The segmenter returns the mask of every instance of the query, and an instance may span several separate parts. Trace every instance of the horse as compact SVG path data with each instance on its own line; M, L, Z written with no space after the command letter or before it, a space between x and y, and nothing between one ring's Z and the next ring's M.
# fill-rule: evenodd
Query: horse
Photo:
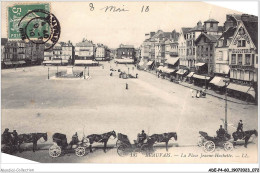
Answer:
M93 153L92 149L92 145L94 142L99 143L104 143L104 147L103 149L106 154L106 151L107 143L111 135L115 138L116 138L116 132L114 130L103 134L96 134L88 135L87 137L89 141L90 145L89 148L91 153L92 151Z
M171 132L167 133L159 134L154 134L149 137L155 140L155 142L162 143L160 142L165 142L166 144L166 151L168 151L168 143L171 138L174 138L177 142L177 133L175 132Z
M250 138L253 134L256 136L258 136L258 134L257 130L247 130L249 131L239 132L234 132L232 135L234 139L234 145L236 145L236 141L239 139L245 140L245 142L244 147L247 148L247 145Z
M39 139L43 137L44 140L47 141L47 133L31 133L29 134L22 134L18 135L18 150L21 151L20 149L20 145L23 143L33 143L33 151L34 153L37 148L37 142Z

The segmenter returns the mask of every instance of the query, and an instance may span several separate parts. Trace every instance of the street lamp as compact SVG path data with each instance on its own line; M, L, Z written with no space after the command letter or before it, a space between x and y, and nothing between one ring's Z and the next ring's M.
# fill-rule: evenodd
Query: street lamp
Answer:
M86 67L85 65L84 72L84 80L85 78L85 71Z
M49 66L48 68L48 80L49 78Z
M227 85L229 82L229 80L227 76L225 76L225 80L223 80L225 83L225 117L224 128L226 131L227 133Z

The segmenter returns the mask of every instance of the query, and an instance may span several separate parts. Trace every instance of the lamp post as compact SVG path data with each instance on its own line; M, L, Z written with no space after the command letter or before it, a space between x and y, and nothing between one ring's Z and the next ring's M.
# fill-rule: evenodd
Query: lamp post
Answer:
M227 133L227 87L226 89L228 82L229 84L229 80L227 76L225 76L225 80L223 80L225 83L225 117L224 128L226 131Z
M85 71L86 67L85 65L84 72L84 80L86 78L85 75Z
M49 78L49 66L48 68L48 80Z
M88 67L88 77L89 75L89 65Z

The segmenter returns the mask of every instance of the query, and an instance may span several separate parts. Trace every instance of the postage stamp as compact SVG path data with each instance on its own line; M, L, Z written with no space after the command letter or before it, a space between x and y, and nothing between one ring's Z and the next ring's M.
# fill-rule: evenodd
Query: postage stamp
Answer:
M21 39L21 35L18 24L19 26L20 21L25 15L31 11L36 9L40 9L49 11L50 9L50 8L49 4L18 4L20 5L15 5L8 8L8 38L11 39ZM45 14L39 14L31 13L31 17L44 17L47 15ZM48 27L47 26L43 26L44 29L48 29ZM30 37L36 37L36 35L32 36Z

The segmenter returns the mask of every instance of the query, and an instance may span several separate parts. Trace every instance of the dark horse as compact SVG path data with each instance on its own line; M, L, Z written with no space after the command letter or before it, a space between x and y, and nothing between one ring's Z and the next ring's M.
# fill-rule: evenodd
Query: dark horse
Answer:
M90 152L94 152L92 150L92 144L95 142L100 143L104 143L104 147L103 149L105 153L106 151L107 143L111 135L115 138L116 138L116 134L114 130L113 131L102 134L96 134L88 135L87 138L89 139L90 147L89 145Z
M250 131L238 132L234 132L232 135L234 139L234 145L236 145L236 142L238 139L245 140L245 142L244 146L247 148L248 141L253 134L256 136L258 136L258 132L255 130L248 130Z
M29 134L22 134L18 135L18 150L21 151L20 149L20 145L23 143L33 143L33 151L34 153L37 148L37 142L42 136L44 140L47 141L47 133L31 133Z
M155 140L155 142L162 143L160 142L165 142L166 144L166 151L168 151L168 144L169 140L173 137L177 142L177 133L175 132L171 132L167 133L159 134L154 134L149 137Z

